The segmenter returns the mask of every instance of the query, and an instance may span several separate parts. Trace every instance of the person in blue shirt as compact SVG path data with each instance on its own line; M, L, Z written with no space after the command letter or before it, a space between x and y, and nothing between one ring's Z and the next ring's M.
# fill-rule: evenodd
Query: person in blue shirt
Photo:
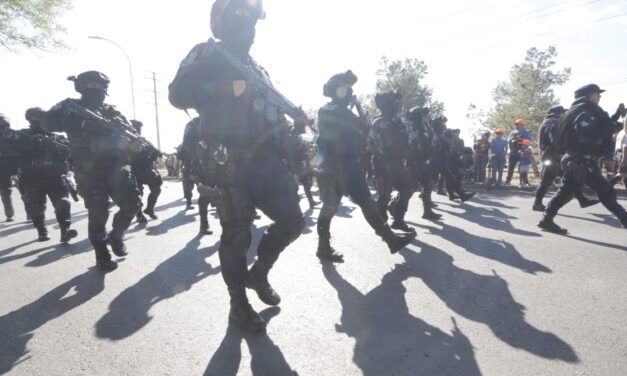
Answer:
M526 129L526 121L523 119L517 119L514 123L516 129L510 133L508 138L509 148L509 154L508 173L505 185L510 185L516 166L520 160L520 153L522 142L526 140L532 141L532 133Z
M530 186L528 178L528 174L530 169L533 162L533 151L531 147L531 141L526 139L522 143L521 148L519 151L520 163L519 167L520 181L520 188L527 188Z
M500 187L502 183L502 179L506 156L508 148L508 142L503 138L505 130L500 128L495 131L496 137L490 142L491 146L491 150L492 158L491 156L492 176L492 181L491 179L492 186Z

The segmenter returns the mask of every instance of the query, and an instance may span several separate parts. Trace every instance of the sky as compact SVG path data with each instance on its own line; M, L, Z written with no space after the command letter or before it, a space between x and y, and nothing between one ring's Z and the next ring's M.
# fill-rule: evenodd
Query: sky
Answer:
M357 94L374 93L376 73L382 55L392 59L418 58L428 64L429 72L424 82L434 89L434 98L444 103L450 127L462 129L464 138L471 140L474 127L466 117L470 103L487 110L492 106L492 91L499 81L507 80L511 67L522 62L528 49L555 46L559 54L556 68L572 67L571 80L555 91L566 107L572 102L573 92L579 87L593 82L608 90L600 104L612 114L620 102L627 102L627 1L599 0L469 0L424 1L420 0L263 0L267 18L258 24L256 42L250 54L267 69L276 85L291 101L308 109L316 109L326 102L321 87L333 74L352 69L360 79L354 88ZM62 37L70 47L67 51L47 52L22 51L18 53L0 50L0 111L10 117L15 128L27 127L23 114L27 108L37 106L47 109L63 99L77 96L66 77L90 70L100 70L111 78L108 103L116 105L128 118L133 118L129 65L123 53L112 43L87 38L97 35L115 41L128 53L132 64L136 117L144 123L144 135L156 145L157 139L152 73L157 72L161 149L169 153L182 141L183 129L189 119L185 113L170 106L167 100L167 89L181 61L193 46L211 37L209 18L212 1L202 0L157 1L145 0L109 0L105 2L74 0L73 7L60 20L68 32Z

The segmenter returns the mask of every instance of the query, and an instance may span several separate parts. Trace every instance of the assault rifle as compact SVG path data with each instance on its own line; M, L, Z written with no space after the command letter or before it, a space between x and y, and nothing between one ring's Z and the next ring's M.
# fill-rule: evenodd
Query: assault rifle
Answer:
M296 121L298 120L303 121L307 120L306 116L302 108L295 105L274 87L267 77L258 73L250 67L245 65L222 46L212 38L207 42L203 53L205 57L209 57L213 54L217 54L224 59L243 76L245 80L257 90L264 98L266 102L274 106L289 116Z
M37 134L35 135L31 135L18 130L7 128L0 134L0 138L4 140L16 144L19 151L23 148L35 148L41 150L51 150L56 153L64 153L69 154L70 149L69 145L60 143L46 136Z
M151 146L149 142L133 131L132 126L117 116L112 120L107 119L80 105L72 100L65 103L65 110L66 114L74 116L84 120L83 127L90 127L93 131L120 138L130 147L131 151L137 154L142 152Z
M350 103L350 109L355 108L357 112L359 117L362 121L362 132L367 136L369 133L372 126L372 121L368 113L364 109L361 103L358 99L356 95L354 95Z
M66 175L67 176L64 176L65 183L67 184L68 190L72 198L75 202L79 202L80 201L79 197L79 193L75 183L74 181L70 176Z

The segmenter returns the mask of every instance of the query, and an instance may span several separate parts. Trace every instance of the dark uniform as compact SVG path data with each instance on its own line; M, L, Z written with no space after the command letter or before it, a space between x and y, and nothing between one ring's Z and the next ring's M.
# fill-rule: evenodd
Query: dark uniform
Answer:
M23 187L28 205L29 216L38 232L38 241L49 241L48 232L45 222L46 201L48 197L55 209L55 214L61 233L61 242L65 243L77 236L77 232L71 229L71 204L69 200L69 189L67 180L68 168L67 162L70 152L70 145L66 138L62 136L46 132L42 129L40 121L34 118L34 114L43 112L40 108L31 108L26 113L26 118L30 124L30 129L10 132L5 132L4 140L14 145L20 156L20 182Z
M599 165L599 159L605 157L613 142L613 136L616 130L620 128L620 124L611 118L598 104L598 99L603 91L597 85L591 84L578 89L575 94L576 99L558 128L556 151L562 155L561 166L564 172L564 184L548 204L543 220L539 223L539 227L546 231L557 233L567 233L567 230L561 228L552 221L561 208L570 201L584 183L596 192L602 204L620 220L627 229L627 212L617 201L610 184L603 178Z
M305 133L305 129L297 125L293 127L290 133L288 150L289 150L288 166L291 174L296 177L297 181L303 185L303 188L310 207L312 209L320 203L314 200L311 189L312 187L312 179L314 172L310 162L309 154L310 150L309 144L303 140L301 136Z
M434 220L441 219L442 215L436 214L432 209L437 206L432 202L433 178L433 167L432 160L434 153L434 132L428 121L429 108L425 108L415 107L408 111L407 116L409 123L409 152L407 162L407 166L413 175L414 182L420 183L421 187L421 196L423 204L423 219Z
M19 154L9 145L5 142L0 141L0 197L4 208L4 212L7 222L13 222L15 214L12 201L12 186L11 177L17 174L19 165ZM0 132L4 132L5 129L10 129L10 124L7 118L2 114L0 114Z
M88 125L91 120L86 120L68 110L71 101L110 121L119 121L129 131L133 128L124 117L112 106L104 103L109 82L108 78L100 72L90 71L68 79L74 82L76 91L82 95L80 99L67 99L56 105L43 116L42 128L50 132L65 132L70 142L72 161L79 192L84 199L88 214L88 236L94 248L98 267L103 270L113 270L118 266L112 259L106 244L110 244L114 254L121 257L127 254L123 239L124 233L141 207L141 198L136 181L131 172L130 159L135 153L121 136L114 136L99 130L100 126L96 124ZM107 236L106 225L109 215L109 196L119 208L113 219L112 229Z
M150 145L132 159L132 172L136 179L138 187L143 197L143 189L144 185L148 186L150 192L148 195L146 208L143 212L139 211L137 215L137 221L144 224L147 220L143 214L147 215L152 219L158 219L154 211L158 198L161 193L161 189L163 182L161 175L154 167L156 162L161 156L161 152L151 144L146 143ZM131 124L140 136L143 125L140 121L132 120Z
M348 107L352 98L352 87L358 78L350 71L333 76L324 87L323 94L333 100L319 110L319 133L318 143L323 161L319 167L318 178L323 205L318 219L317 228L319 239L317 256L335 262L343 262L343 256L330 246L330 226L343 196L349 196L360 207L365 218L378 235L387 243L392 253L396 253L412 241L417 236L415 232L400 235L394 233L380 214L376 204L371 195L360 159L365 153L370 125L355 115Z
M544 166L543 170L541 183L536 191L536 198L532 210L544 212L546 208L543 204L543 199L556 178L561 175L560 157L555 150L555 139L561 117L567 111L561 106L557 106L550 109L548 115L540 126L538 133L542 161ZM575 195L582 209L599 203L599 200L591 200L585 197L579 189Z
M219 251L222 274L231 295L230 320L247 331L258 332L265 329L265 320L253 310L248 301L245 288L253 288L263 302L270 305L278 305L281 299L268 283L268 273L284 249L300 235L304 226L304 219L299 204L296 185L283 161L286 155L287 125L278 108L270 102L264 92L258 92L256 86L246 80L249 76L242 73L226 57L229 53L237 63L246 66L250 73L268 82L268 75L248 54L254 41L256 22L264 16L261 1L235 0L217 0L212 7L211 24L213 35L220 40L215 48L226 52L211 53L209 49L215 44L198 44L183 61L175 79L170 86L170 102L177 108L195 108L200 115L200 134L207 147L204 170L208 172L203 194L211 196L211 200L217 209L223 231ZM257 250L258 258L250 271L247 267L247 252L252 241L251 226L255 216L256 206L274 222L264 233Z
M474 197L475 193L469 193L464 191L461 184L461 178L459 172L461 161L461 155L452 138L451 132L447 128L447 117L435 117L432 122L434 134L434 153L431 160L433 168L434 179L440 175L446 185L446 189L450 200L461 199L462 203Z
M207 165L203 160L209 160L211 156L203 154L210 153L205 143L201 141L199 128L200 118L197 117L191 120L185 127L183 142L179 149L182 156L183 184L185 197L187 201L187 207L191 208L191 200L194 186L202 183L209 184L209 171L203 171L203 167ZM210 235L213 233L210 229L208 221L208 210L210 203L210 198L206 195L200 195L198 201L200 221L199 235Z
M375 95L375 102L382 115L374 120L369 137L369 148L373 154L373 163L378 194L377 206L380 214L386 221L388 217L387 213L388 209L393 218L392 228L408 232L413 231L405 222L404 218L407 211L409 202L414 192L415 185L411 173L405 164L409 153L409 133L407 128L400 116L400 105L401 95L398 91ZM399 193L394 201L394 205L390 205L392 192L396 189Z

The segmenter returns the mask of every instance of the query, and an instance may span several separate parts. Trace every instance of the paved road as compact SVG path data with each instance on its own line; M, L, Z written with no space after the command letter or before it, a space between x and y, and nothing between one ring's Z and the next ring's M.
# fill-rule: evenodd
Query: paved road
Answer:
M627 233L601 206L582 211L573 202L557 220L574 234L562 237L536 231L537 213L530 212L531 198L526 193L484 192L474 201L464 205L439 202L446 221L434 224L420 219L420 200L413 198L408 219L418 229L419 239L397 255L391 255L368 227L359 210L347 199L333 224L334 246L345 253L346 263L340 266L322 265L314 255L316 246L315 223L318 211L308 212L306 233L283 254L270 279L283 298L282 308L266 308L255 297L250 300L270 320L267 335L250 336L227 324L228 298L220 273L217 235L197 238L198 216L184 211L179 184L167 183L158 210L160 219L141 226L133 224L127 238L131 253L115 272L104 275L93 269L94 258L86 236L86 213L82 205L73 207L80 238L70 246L57 245L56 240L39 244L18 203L17 223L0 225L0 374L23 375L314 375L430 375L627 375ZM269 221L264 218L254 228L256 243Z

